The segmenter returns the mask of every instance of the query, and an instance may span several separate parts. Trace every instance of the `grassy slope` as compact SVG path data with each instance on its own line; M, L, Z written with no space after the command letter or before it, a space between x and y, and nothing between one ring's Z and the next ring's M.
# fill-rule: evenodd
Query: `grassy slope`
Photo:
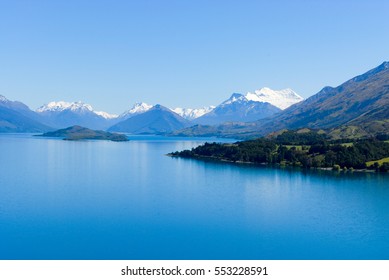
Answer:
M379 159L381 160L371 161L367 162L366 164L368 167L374 165L375 162L376 164L376 162L380 165L381 165L385 162L389 163L389 157L385 157L387 158Z

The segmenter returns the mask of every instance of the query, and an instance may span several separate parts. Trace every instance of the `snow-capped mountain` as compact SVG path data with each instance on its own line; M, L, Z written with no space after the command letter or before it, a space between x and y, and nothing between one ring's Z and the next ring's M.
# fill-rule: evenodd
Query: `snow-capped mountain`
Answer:
M233 93L230 98L223 102L214 109L208 113L192 121L198 124L207 125L214 125L221 124L227 122L247 122L254 121L268 117L282 110L267 102L260 102L247 99L244 95L237 93Z
M137 134L157 134L169 132L180 129L190 126L190 122L174 112L167 108L161 105L157 104L145 112L138 114L120 122L109 128L109 131L130 133Z
M39 113L50 112L60 112L66 110L70 110L76 112L86 112L88 111L93 112L93 109L91 105L84 103L80 101L76 102L69 102L61 101L55 102L55 101L44 105L40 107L35 111Z
M344 135L348 138L364 138L362 135L383 134L388 134L389 104L389 61L382 64L335 87L326 86L320 91L299 104L289 108L284 111L275 118L264 123L259 128L262 134L278 131L285 128L289 129L310 128L317 129L340 128L333 131L333 135L337 137Z
M201 124L218 124L231 121L244 122L254 121L268 117L294 104L303 100L303 98L290 89L286 89L277 91L267 88L263 88L244 95L236 93L216 107L210 106L196 109L188 108L182 108L168 109L174 114L194 123ZM40 107L33 112L27 106L20 102L14 101L10 101L0 94L0 106L9 108L20 112L34 120L44 124L48 127L59 128L63 128L75 125L84 126L93 129L105 129L135 116L146 113L154 107L144 102L135 103L130 109L118 116L102 111L95 111L91 105L78 101L79 102L54 101L46 104ZM138 121L146 119L138 118Z
M110 114L106 112L102 111L95 111L91 105L84 103L80 101L76 102L71 102L59 101L57 102L51 102L40 107L36 110L37 113L54 112L61 112L66 110L70 110L70 111L82 113L83 112L92 112L106 119L113 119L118 117L118 115L114 114Z
M119 119L124 120L139 114L146 112L152 108L154 106L145 103L143 102L137 102L139 103L135 103L130 109L123 113L119 116Z
M221 103L218 107L224 107L234 103L245 103L249 101L245 96L239 93L233 93L230 98Z
M94 111L95 113L96 114L108 120L114 119L118 118L119 115L115 114L110 114L106 112L102 111Z
M58 102L51 102L40 107L35 111L40 115L45 118L46 123L50 124L52 126L58 128L62 128L77 125L85 126L89 128L96 129L104 129L112 125L117 116L105 112L99 111L94 111L92 106L81 101L77 102L70 102L60 101Z
M171 109L171 110L187 120L192 120L201 117L201 116L206 114L213 110L216 106L207 106L209 107L198 108L200 109L183 108L179 108Z
M303 98L290 89L286 89L277 91L264 87L252 93L248 93L245 95L238 93L231 94L231 97L223 102L210 112L194 120L195 123L204 124L209 124L211 125L234 121L239 122L247 122L254 121L268 117L290 106L303 100Z
M263 88L254 91L254 93L249 92L244 96L249 100L259 102L267 102L283 110L287 108L296 103L300 102L305 99L299 95L291 89L289 88L281 90L273 90L264 86Z

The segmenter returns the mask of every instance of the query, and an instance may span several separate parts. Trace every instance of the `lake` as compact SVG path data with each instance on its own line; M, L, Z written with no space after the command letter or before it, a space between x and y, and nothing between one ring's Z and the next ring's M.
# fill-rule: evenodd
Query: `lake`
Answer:
M352 173L337 173L330 171L305 171L202 161L167 157L168 152L190 148L215 139L190 138L168 138L156 136L131 136L131 142L121 143L102 141L68 141L38 138L28 134L0 134L0 259L234 259L389 259L389 178L388 174Z

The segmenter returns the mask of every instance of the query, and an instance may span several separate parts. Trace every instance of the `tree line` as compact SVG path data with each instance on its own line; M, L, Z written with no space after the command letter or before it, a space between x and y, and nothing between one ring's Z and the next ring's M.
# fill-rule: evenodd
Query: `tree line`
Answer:
M253 140L237 142L232 144L208 143L189 150L171 153L172 156L188 157L193 158L204 157L235 162L246 162L260 164L268 164L298 166L306 168L321 168L348 169L363 169L368 168L366 162L389 157L389 143L374 138L359 140L345 144L333 142L327 139L325 135L312 132L302 133L292 132L288 131L272 139L261 138ZM389 170L389 163L384 163L380 165L375 164L371 168L385 172Z

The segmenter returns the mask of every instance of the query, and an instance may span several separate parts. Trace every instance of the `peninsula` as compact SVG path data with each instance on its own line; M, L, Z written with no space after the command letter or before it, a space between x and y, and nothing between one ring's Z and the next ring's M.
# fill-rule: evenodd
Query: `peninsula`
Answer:
M389 135L380 135L375 138L355 139L347 139L333 140L322 130L318 131L305 129L295 131L285 131L263 138L233 143L206 143L190 150L179 151L168 154L169 156L200 159L210 159L219 161L287 166L310 168L342 170L374 170L382 172L389 172Z

